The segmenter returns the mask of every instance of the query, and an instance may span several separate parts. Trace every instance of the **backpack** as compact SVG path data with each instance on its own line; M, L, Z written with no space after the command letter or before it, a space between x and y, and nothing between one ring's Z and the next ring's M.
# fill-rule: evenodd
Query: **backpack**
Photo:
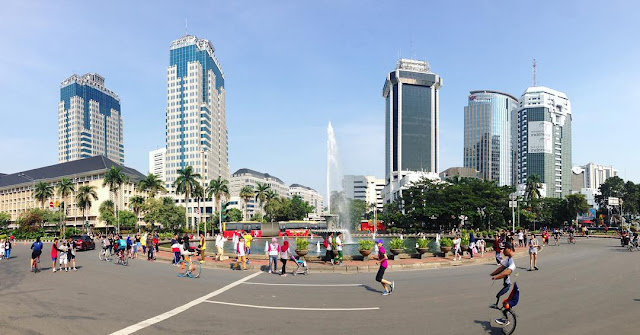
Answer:
M324 240L323 245L323 246L325 249L328 248L329 244L328 238L329 239L328 237Z

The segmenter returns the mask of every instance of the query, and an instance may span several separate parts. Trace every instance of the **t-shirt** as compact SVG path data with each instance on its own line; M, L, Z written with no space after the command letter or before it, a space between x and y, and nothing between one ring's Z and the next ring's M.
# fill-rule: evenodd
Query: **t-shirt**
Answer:
M119 238L118 243L120 249L125 249L126 247L126 241L124 239L120 239Z
M386 269L388 265L387 259L385 259L385 255L386 251L385 252L384 246L381 246L378 251L378 258L380 261L380 265L384 268Z
M236 252L238 253L238 256L245 256L245 253L244 242L240 242L237 244L237 248Z
M328 251L332 251L332 239L331 237L327 237L327 246L326 250Z
M514 271L516 268L515 264L512 258L511 257L507 257L503 262L501 265L508 269L511 269L511 271ZM511 284L510 275L504 278L504 283L507 284Z
M336 237L335 242L336 240L336 246L338 251L342 251L343 250L342 247L342 243L340 237Z
M521 232L518 233L518 238L519 240L523 240L523 233Z
M58 251L57 248L57 243L53 243L52 245L51 256L52 258L56 258L57 256Z
M31 247L32 250L33 248L33 251L41 251L43 247L43 243L41 242L34 242Z
M270 243L269 246L268 250L268 254L272 256L277 256L280 250L280 248L279 244L275 243Z
M538 240L536 238L532 238L529 242L529 252L537 252L537 248L539 244L538 245Z
M244 234L245 246L248 248L252 247L251 246L251 242L253 239L253 238L250 234L246 234L245 236Z

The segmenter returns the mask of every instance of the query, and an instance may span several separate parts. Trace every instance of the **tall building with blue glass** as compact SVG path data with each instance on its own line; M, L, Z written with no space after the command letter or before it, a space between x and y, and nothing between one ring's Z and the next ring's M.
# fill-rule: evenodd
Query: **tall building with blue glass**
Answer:
M178 175L177 171L189 165L203 177L205 183L220 176L224 179L229 179L228 146L228 137L226 121L224 74L215 54L215 49L210 41L187 35L171 43L169 65L167 72L166 142L165 165L165 187L173 193L172 185Z
M121 113L119 96L104 86L104 78L96 73L88 73L82 76L74 75L61 82L58 116L59 123L58 130L58 159L60 163L102 155L120 164L124 164L123 123Z
M501 186L514 184L514 169L513 160L514 156L512 135L515 115L518 106L516 97L506 93L488 90L471 91L468 97L468 105L464 107L464 149L463 166L477 170L484 179L496 181Z
M395 70L388 73L383 89L383 96L385 100L385 171L386 185L394 179L401 178L403 173L408 171L437 173L439 166L439 91L443 81L440 76L432 72L428 62L408 59L400 59L397 63Z

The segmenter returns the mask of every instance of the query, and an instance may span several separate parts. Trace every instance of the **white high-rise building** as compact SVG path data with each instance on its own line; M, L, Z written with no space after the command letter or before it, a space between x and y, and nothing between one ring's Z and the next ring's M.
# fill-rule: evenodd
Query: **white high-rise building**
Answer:
M375 203L379 211L382 211L384 205L382 192L385 186L385 180L381 178L377 178L373 176L353 175L345 175L343 178L342 185L345 197L349 199L362 200L369 204Z
M298 196L304 201L315 208L312 213L308 213L308 217L316 219L320 218L323 214L323 199L321 195L315 190L309 187L298 184L293 184L289 186L289 193L291 197Z
M102 155L120 164L124 164L123 123L120 108L120 99L118 95L104 86L104 78L96 73L88 73L82 76L74 74L61 83L58 113L58 159L60 163Z
M191 165L196 173L202 175L205 183L220 176L224 179L229 179L228 148L228 136L226 122L224 76L220 64L216 58L213 45L207 40L188 35L170 43L170 64L167 70L166 146L165 163L165 186L172 194L174 191L172 185L177 176L177 171Z
M161 148L149 152L149 173L152 173L157 176L161 180L165 183L165 160L166 148Z
M589 163L581 167L584 169L584 188L598 189L607 179L618 175L618 171L611 166L598 165L593 163Z

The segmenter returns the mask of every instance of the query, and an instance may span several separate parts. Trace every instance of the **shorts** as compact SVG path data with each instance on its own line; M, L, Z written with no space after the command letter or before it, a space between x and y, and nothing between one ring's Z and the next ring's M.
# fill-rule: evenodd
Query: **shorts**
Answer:
M61 265L64 264L66 265L68 261L66 257L65 258L61 258L60 257L59 262Z
M68 259L74 259L77 257L75 255L71 254L72 255L68 256Z
M383 278L386 268L385 268L382 266L380 266L375 279L377 282L381 282Z
M32 254L31 258L34 259L38 258L41 254L41 251L33 251Z
M530 253L528 254L533 255L538 253L538 248L535 248L531 249L530 247L529 252Z
M57 258L58 257L52 257L52 261L55 262L56 262Z
M250 247L246 247L245 250L246 255L252 254L251 253L251 249Z

